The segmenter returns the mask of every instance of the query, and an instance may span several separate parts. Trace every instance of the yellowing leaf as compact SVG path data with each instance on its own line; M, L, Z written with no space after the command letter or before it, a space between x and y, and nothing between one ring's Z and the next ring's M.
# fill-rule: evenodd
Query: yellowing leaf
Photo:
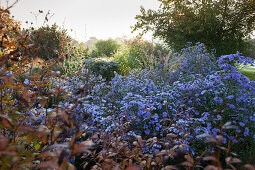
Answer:
M41 139L43 144L45 145L49 142L48 141L47 135L43 135Z
M39 143L38 142L35 146L34 144L34 148L37 150L41 148L39 147L41 147Z

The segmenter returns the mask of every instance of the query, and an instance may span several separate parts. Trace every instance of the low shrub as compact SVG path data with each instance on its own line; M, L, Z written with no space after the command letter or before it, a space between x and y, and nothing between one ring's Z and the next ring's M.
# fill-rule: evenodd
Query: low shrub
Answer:
M85 67L91 71L95 74L99 76L100 75L105 79L108 81L110 81L114 76L114 72L118 72L119 70L119 66L116 62L103 58L97 58L93 59L85 59L84 62Z

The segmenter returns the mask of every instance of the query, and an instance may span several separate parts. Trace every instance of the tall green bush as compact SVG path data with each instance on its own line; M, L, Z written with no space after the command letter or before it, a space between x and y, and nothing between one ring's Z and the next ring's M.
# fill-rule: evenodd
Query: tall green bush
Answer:
M110 57L120 48L120 44L117 41L110 39L106 40L99 40L95 45L95 49L92 51L91 56L92 58L99 57Z
M113 60L120 64L120 70L121 74L126 75L132 70L135 69L143 69L151 67L155 67L156 65L163 64L168 56L169 50L165 48L162 44L158 43L154 44L150 41L144 40L140 37L136 37L136 38L128 40L125 41L125 43L120 50L117 51L114 56Z

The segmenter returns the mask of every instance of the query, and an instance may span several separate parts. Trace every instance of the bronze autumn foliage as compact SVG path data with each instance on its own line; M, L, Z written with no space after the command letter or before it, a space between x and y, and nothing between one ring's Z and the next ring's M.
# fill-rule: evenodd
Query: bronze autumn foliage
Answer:
M0 36L1 53L0 60L0 89L1 93L0 104L1 109L0 120L0 147L0 169L21 169L25 167L30 169L34 168L41 169L47 168L56 169L75 169L66 159L64 154L62 157L64 149L50 149L60 138L61 129L63 126L64 118L60 116L64 112L63 108L56 108L54 114L49 112L48 116L44 118L39 117L41 113L36 113L35 108L38 103L47 106L49 102L50 84L50 78L58 79L59 77L54 76L53 66L60 61L62 56L60 56L51 62L47 61L44 63L45 67L43 73L31 72L33 65L31 59L36 55L38 48L33 44L28 44L31 42L28 38L28 31L21 31L17 22L11 18L8 9L0 9L0 14L1 18L0 25L1 29ZM57 99L63 91L61 87L59 87L55 90ZM28 78L26 83L22 78L25 74ZM65 116L65 119L69 119L72 111L69 111L70 114ZM32 86L37 86L37 89L32 88ZM66 128L73 128L72 125ZM38 122L44 122L41 124Z

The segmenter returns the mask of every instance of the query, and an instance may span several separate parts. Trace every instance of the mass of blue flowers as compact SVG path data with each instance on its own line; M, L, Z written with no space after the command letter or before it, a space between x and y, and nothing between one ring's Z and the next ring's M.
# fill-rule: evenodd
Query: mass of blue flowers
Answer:
M127 76L123 76L116 74L109 84L105 83L102 79L98 79L89 92L91 96L92 100L83 102L76 108L77 116L82 124L92 128L94 127L107 133L121 130L125 125L125 140L131 140L137 136L141 136L145 139L153 137L164 138L166 134L172 133L177 135L178 139L174 142L188 144L192 147L191 141L199 141L203 139L197 136L203 134L208 134L213 136L222 135L223 137L222 143L226 144L228 140L233 145L238 145L238 141L249 142L254 142L255 138L255 82L250 80L236 69L236 64L253 64L254 61L250 58L243 57L240 53L222 56L218 59L214 58L213 54L207 52L203 44L197 43L195 46L186 48L179 54L173 54L176 59L181 63L176 70L167 74L162 74L163 70L163 65L153 70L146 70L133 71ZM85 84L91 84L88 80L86 81L73 77L68 81L62 82L68 87L70 91L74 92L76 88ZM222 128L224 124L231 124L230 128ZM91 81L95 81L96 77L90 77ZM75 98L75 95L70 95L70 98ZM145 146L145 152L150 151ZM72 100L66 100L67 103Z

